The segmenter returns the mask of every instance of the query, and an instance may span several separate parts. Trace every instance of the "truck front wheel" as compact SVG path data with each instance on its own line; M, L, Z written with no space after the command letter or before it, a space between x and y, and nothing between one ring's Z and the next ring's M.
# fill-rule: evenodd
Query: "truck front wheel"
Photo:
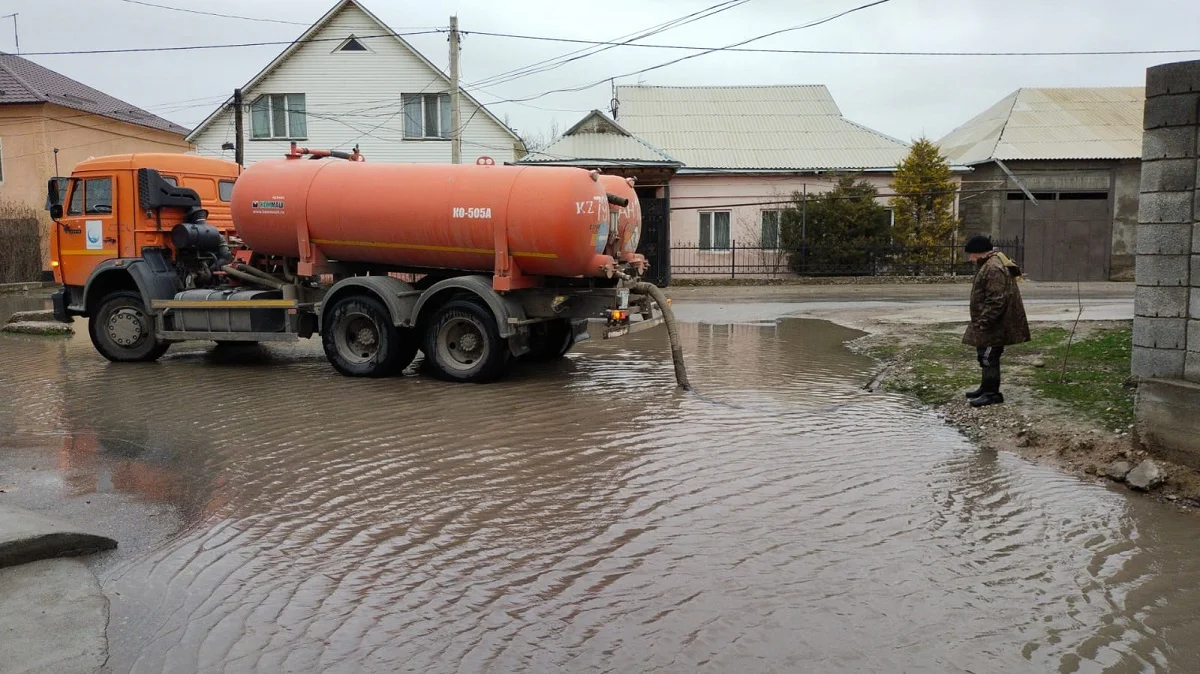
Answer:
M154 332L154 321L146 311L140 294L132 291L116 291L102 299L97 310L89 319L89 335L94 346L101 355L113 362L147 362L157 360L169 347L169 343L159 340Z
M500 337L495 317L489 310L472 301L454 300L437 309L425 326L424 352L428 363L436 375L448 381L481 383L497 379L505 373L511 360L507 341Z
M322 344L328 360L340 374L357 377L382 377L398 374L413 361L417 350L417 342L410 330L397 328L385 307L376 298L365 296L350 296L339 299L329 309L325 323L322 327Z

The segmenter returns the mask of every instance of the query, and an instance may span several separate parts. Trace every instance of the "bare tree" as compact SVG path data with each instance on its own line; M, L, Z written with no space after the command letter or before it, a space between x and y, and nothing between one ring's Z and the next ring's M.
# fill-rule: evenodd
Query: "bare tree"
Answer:
M739 240L747 242L749 251L758 266L757 273L764 274L771 278L779 278L787 269L787 250L781 245L780 238L781 217L777 214L774 227L764 226L762 220L763 216L760 212L758 219L741 213L737 218L738 229L741 233Z
M37 280L42 269L43 256L41 231L42 227L37 212L32 208L10 201L1 201L0 206L0 283L32 281Z
M532 153L540 151L552 144L562 136L559 124L556 120L551 123L550 128L548 132L542 131L527 133L517 132L528 152Z

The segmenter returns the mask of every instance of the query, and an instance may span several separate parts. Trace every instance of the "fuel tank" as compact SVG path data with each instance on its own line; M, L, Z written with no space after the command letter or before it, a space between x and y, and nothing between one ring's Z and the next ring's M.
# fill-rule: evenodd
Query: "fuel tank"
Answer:
M642 223L642 216L639 201L632 183L632 179L611 175L602 175L598 178L608 193L617 195L628 199L628 205L624 207L609 206L618 212L615 254L621 259L627 261L631 259L635 252L639 243Z
M342 160L289 158L256 162L241 173L232 194L232 213L238 234L255 252L298 258L301 239L312 242L329 260L489 272L495 270L495 250L505 244L523 274L561 277L606 276L612 268L609 209L605 188L599 176L583 169L560 167L521 167L490 165L394 164Z

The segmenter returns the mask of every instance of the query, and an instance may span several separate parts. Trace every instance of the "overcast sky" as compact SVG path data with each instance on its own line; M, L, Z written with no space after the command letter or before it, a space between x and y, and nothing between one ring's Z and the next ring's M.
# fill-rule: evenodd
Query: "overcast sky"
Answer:
M847 118L906 141L924 134L935 140L1019 87L1074 86L1140 86L1148 65L1200 58L1200 54L1060 57L947 57L754 54L722 52L705 55L642 75L617 80L618 84L685 85L826 84ZM767 48L896 51L1046 51L1200 49L1200 0L894 0L822 25L756 41L746 46ZM0 0L0 15L17 11L21 52L217 44L292 40L307 26L192 15L134 4L125 0ZM279 45L167 53L31 56L34 61L190 128L203 119L232 89L245 83L283 49ZM364 0L364 5L397 31L447 26L450 13L459 15L461 29L607 41L715 5L719 0L605 0L596 3L561 0ZM744 5L649 38L646 42L717 47L818 19L864 4L868 0L749 0ZM481 90L467 88L483 102L531 96L553 89L578 86L672 60L685 52L619 47L544 73ZM574 45L467 34L463 42L462 71L465 84L577 49ZM555 120L565 129L592 108L608 109L611 93L607 84L581 92L555 94L525 103L488 106L523 133L546 131ZM311 24L335 3L330 0L146 0L161 5ZM447 66L446 37L437 34L408 37L414 46L442 68ZM15 52L11 18L0 20L0 51Z

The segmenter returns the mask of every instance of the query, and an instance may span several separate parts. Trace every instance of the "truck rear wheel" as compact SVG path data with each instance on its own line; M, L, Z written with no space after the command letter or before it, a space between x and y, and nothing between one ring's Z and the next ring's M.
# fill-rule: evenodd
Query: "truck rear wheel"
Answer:
M530 362L552 362L561 359L574 346L574 338L573 329L570 321L563 318L530 325L529 351L522 356L523 360Z
M140 293L132 291L116 291L102 298L97 309L89 321L89 335L94 346L101 355L112 362L147 362L156 360L168 350L169 344L158 339L154 332L154 320L146 311Z
M397 374L410 364L416 355L417 342L411 330L397 329L385 307L376 298L358 295L340 298L329 309L325 323L322 327L322 344L328 360L340 374L357 377L382 377Z
M507 341L500 337L494 315L486 308L472 301L454 300L437 309L425 327L424 353L427 361L437 376L450 381L480 383L495 380L505 373L511 359Z

